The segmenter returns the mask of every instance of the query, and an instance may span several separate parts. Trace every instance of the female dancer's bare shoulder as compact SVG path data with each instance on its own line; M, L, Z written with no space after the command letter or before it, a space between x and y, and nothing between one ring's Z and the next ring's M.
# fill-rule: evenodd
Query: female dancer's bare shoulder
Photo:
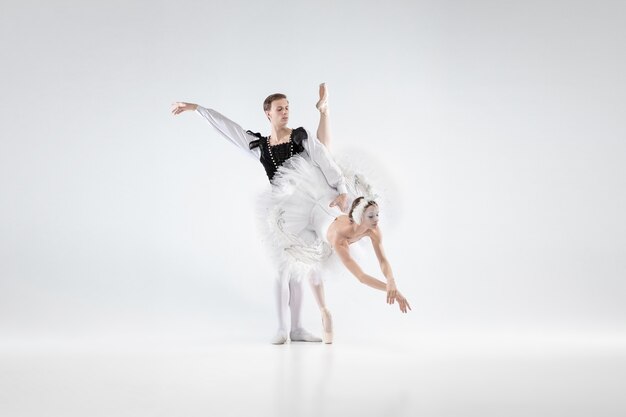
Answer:
M328 241L332 247L337 247L341 245L347 244L347 234L350 221L347 215L340 215L331 223L327 231L327 236Z
M354 224L350 219L348 215L342 215L337 217L329 227L327 233L327 238L332 247L344 246L346 247L351 244L356 242L366 236L373 240L380 241L380 233L377 226L375 229L368 229L360 233L355 230Z

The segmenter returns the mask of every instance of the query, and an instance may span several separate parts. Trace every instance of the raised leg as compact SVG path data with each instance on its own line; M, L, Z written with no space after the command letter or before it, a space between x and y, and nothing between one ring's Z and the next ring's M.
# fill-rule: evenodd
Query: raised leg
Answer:
M319 89L319 100L316 105L316 107L320 113L320 118L317 131L317 136L321 143L323 143L326 147L330 149L331 136L330 129L329 115L328 100L328 89L325 83L321 83Z

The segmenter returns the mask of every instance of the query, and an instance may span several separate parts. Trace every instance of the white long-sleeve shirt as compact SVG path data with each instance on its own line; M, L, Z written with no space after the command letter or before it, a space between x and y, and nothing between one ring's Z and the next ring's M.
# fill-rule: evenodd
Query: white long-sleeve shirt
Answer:
M347 193L347 189L345 184L345 180L339 167L334 161L326 147L314 136L313 137L307 129L307 135L308 139L301 141L305 151L301 153L302 156L320 169L329 185L337 190L339 194ZM214 110L198 106L196 112L203 117L224 137L246 153L260 162L261 152L260 146L250 150L249 144L252 140L256 140L259 138L249 134L239 125L218 112Z

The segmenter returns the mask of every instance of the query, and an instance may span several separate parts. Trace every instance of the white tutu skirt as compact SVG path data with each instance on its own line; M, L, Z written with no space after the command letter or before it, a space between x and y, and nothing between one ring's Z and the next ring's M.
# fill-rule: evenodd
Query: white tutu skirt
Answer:
M280 279L300 279L311 274L326 269L328 273L338 262L327 239L328 228L337 217L345 214L335 207L328 206L337 196L337 191L329 185L320 169L302 156L298 155L292 157L279 168L273 180L273 187L260 197L261 228L273 258L281 274ZM348 190L349 204L357 197L364 194L371 195L371 189L361 175L349 172L344 167L343 171ZM329 274L320 274L325 277Z

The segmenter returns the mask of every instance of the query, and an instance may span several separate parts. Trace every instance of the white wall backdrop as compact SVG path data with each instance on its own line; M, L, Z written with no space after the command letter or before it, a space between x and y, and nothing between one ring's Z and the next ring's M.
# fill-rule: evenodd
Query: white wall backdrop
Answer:
M268 186L262 167L225 142L198 114L169 115L172 101L191 101L215 108L250 130L268 132L260 104L266 95L279 91L290 96L291 125L315 129L317 84L324 81L330 86L332 121L337 153L352 151L374 160L387 189L388 207L383 207L385 243L400 287L412 303L413 313L405 316L385 305L383 296L345 277L326 285L339 331L357 338L360 332L416 332L432 328L465 331L624 333L626 325L626 126L626 59L624 51L626 5L616 1L330 1L300 2L262 1L27 1L3 3L0 15L0 302L0 342L6 344L155 338L159 341L212 336L266 339L273 330L272 268L259 241L254 218L255 196ZM306 323L315 330L318 318L309 296Z

